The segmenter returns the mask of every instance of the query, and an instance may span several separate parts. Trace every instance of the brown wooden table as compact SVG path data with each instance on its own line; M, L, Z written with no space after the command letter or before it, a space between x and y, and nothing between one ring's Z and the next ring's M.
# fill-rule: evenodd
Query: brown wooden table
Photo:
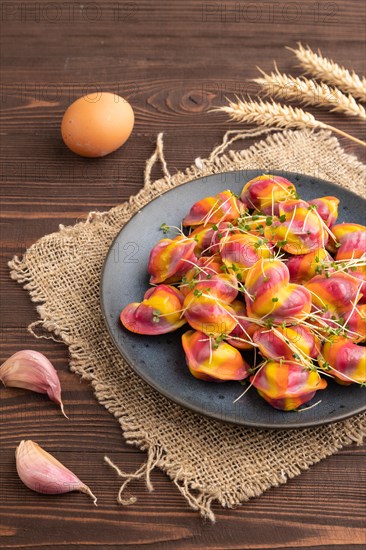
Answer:
M145 459L145 454L124 444L118 422L97 403L90 387L69 372L66 346L45 340L37 340L27 333L27 325L37 317L26 292L8 278L7 261L45 234L57 230L59 224L72 224L92 210L105 210L126 199L141 187L145 160L151 155L157 133L164 130L167 161L172 169L183 169L198 156L204 157L219 142L225 130L236 127L221 115L207 112L211 106L223 104L224 97L256 90L248 80L256 75L255 65L270 69L274 58L282 69L298 74L294 60L284 46L303 41L361 73L365 73L365 3L360 0L325 2L302 1L212 2L190 0L111 2L38 2L7 1L2 4L3 48L2 111L2 236L1 255L2 309L1 316L2 360L19 349L32 348L45 352L58 369L71 422L67 422L44 396L16 389L1 389L1 511L0 532L2 548L107 548L216 549L365 548L365 447L346 448L298 477L235 510L223 510L216 505L217 525L204 522L191 510L171 482L158 470L151 475L156 491L148 493L142 483L131 486L139 501L126 509L116 504L118 481L114 472L102 462L105 452L127 471L135 470ZM102 160L89 160L76 157L64 147L60 135L60 121L66 106L80 95L96 90L115 91L128 99L136 110L136 124L132 137L121 150ZM84 495L74 494L46 498L30 491L20 483L15 470L14 450L21 438L35 439L58 457L91 486L100 499L96 509ZM317 116L362 139L365 126L353 119L321 112ZM343 139L344 148L362 158L362 149Z

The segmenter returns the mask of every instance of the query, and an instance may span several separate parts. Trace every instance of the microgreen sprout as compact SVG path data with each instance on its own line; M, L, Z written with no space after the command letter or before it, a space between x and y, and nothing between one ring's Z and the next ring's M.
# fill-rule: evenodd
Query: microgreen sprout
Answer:
M154 309L152 313L153 317L153 321L154 323L158 323L160 322L160 318L161 312L159 309Z

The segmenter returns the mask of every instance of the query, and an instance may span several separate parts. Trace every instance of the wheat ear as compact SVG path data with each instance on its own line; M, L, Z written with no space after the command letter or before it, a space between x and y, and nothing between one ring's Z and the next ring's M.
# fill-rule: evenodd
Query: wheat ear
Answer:
M273 95L288 100L295 100L306 105L318 106L331 108L332 112L340 112L366 119L366 115L365 108L355 100L353 96L344 94L337 87L331 87L322 82L319 84L304 77L300 78L296 78L279 72L275 65L275 71L268 74L258 68L263 76L252 80L259 84L266 95Z
M273 101L271 102L261 100L257 101L250 100L246 102L237 97L235 102L228 99L228 105L213 110L218 111L223 111L229 114L231 119L240 122L253 123L259 125L270 127L275 126L288 129L291 128L325 128L348 138L359 144L366 147L366 143L353 136L334 127L317 120L312 114L299 108L280 104Z
M300 63L301 67L309 74L331 85L336 86L345 92L365 102L366 100L366 77L359 77L354 71L350 72L330 59L323 57L319 49L318 53L313 52L309 46L304 47L299 42L297 49L286 47L295 54Z

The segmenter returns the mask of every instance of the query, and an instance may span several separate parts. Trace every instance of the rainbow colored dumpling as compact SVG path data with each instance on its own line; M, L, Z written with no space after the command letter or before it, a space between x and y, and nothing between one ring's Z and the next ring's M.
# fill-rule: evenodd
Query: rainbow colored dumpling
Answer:
M147 290L141 303L129 303L123 310L120 315L120 319L124 327L130 331L138 334L153 335L163 334L174 331L185 324L186 320L182 316L182 309L184 297L174 286L160 285Z
M273 361L268 361L255 375L251 376L250 380L252 384L257 390L260 396L264 398L271 406L277 409L288 411L297 409L301 405L306 403L312 399L317 391L327 388L327 382L319 376L317 372L305 368L294 362L288 361L281 362Z
M216 338L224 334L230 334L234 329L237 324L234 310L230 305L216 297L206 293L191 291L185 298L183 303L184 311L184 317L191 327L196 330Z
M317 212L316 208L305 201L292 199L279 204L279 217L273 221L272 225L266 228L265 233L265 237L272 243L280 247L286 252L293 255L303 255L320 248L324 248L328 240L328 234L324 226L325 224Z
M155 284L165 282L174 282L179 281L184 274L190 269L195 262L196 258L194 252L196 244L195 240L183 236L179 236L172 240L167 238L160 240L151 251L149 259L148 270L150 276L150 283Z
M247 271L246 288L247 292L245 298L247 308L248 316L254 318L270 318L276 323L305 318L310 313L311 307L311 295L309 291L302 286L295 284L289 282L289 271L286 265L279 260L260 260Z
M222 222L235 221L238 217L246 211L246 204L238 199L230 190L226 190L226 191L219 193L215 196L206 197L193 205L183 221L183 226L195 226L211 224L217 224Z
M254 209L269 215L272 214L278 214L279 203L292 199L296 197L296 189L293 183L283 177L269 174L264 174L253 179L246 183L242 190L240 197L242 201L246 203L250 209Z
M319 365L332 375L339 384L348 385L352 383L366 383L366 347L358 345L346 338L338 336L333 336L325 342L318 358Z
M189 369L193 376L202 380L220 382L231 380L244 380L249 374L249 366L245 361L237 349L225 342L216 343L204 333L197 331L188 331L182 335L182 343Z

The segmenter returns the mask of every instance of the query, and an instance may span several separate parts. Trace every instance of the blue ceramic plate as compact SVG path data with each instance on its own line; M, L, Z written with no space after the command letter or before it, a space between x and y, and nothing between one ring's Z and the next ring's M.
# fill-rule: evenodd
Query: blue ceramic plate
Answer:
M131 333L124 329L119 320L120 312L128 303L141 300L148 286L147 266L150 250L163 236L160 225L164 222L170 225L179 225L192 204L208 195L213 195L228 188L239 194L245 182L265 172L255 170L222 173L191 181L165 193L148 204L125 225L113 242L105 261L101 282L101 297L102 309L106 324L116 346L116 354L120 353L138 375L163 395L181 405L196 412L219 420L247 426L282 429L315 426L340 420L349 417L366 409L366 390L356 385L345 387L330 381L326 390L320 392L299 412L283 412L274 409L259 397L255 389L251 388L242 399L234 404L234 400L243 392L243 386L237 382L211 383L197 380L189 373L181 344L181 335L187 327L166 335L156 336L144 336ZM351 192L326 181L300 174L275 171L270 172L287 178L295 184L301 197L308 200L321 196L332 195L341 199L339 221L350 221L365 224L366 201ZM321 403L312 408L306 409L320 399Z

